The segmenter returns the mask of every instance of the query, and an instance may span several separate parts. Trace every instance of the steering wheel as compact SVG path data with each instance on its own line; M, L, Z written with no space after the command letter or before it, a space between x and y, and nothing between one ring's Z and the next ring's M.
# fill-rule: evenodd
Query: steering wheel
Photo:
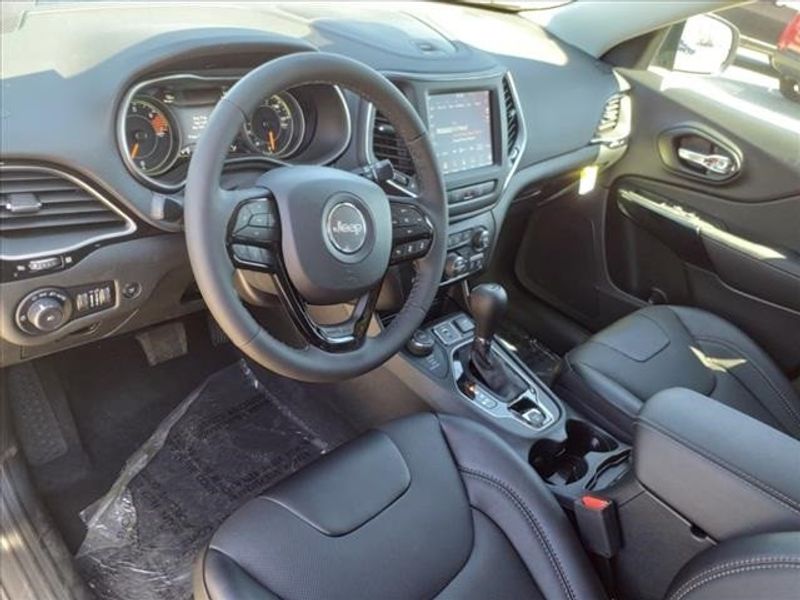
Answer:
M194 151L188 172L185 201L185 233L190 262L199 288L212 315L234 344L255 362L281 375L300 380L322 382L348 379L376 368L400 350L422 322L437 292L446 254L447 210L446 192L426 128L408 100L385 77L360 62L333 54L309 52L289 55L267 62L240 79L217 104ZM249 189L224 190L220 180L227 152L242 124L265 97L305 84L341 85L371 102L393 125L408 149L418 178L418 198L389 197L379 185L359 175L323 166L280 166L268 171ZM306 344L298 349L277 340L255 320L237 293L234 282L237 268L273 274L278 295ZM381 286L390 265L408 261L414 265L415 277L405 304L389 325L373 336L367 335ZM321 325L313 319L308 306L340 304L355 301L350 318L335 325Z

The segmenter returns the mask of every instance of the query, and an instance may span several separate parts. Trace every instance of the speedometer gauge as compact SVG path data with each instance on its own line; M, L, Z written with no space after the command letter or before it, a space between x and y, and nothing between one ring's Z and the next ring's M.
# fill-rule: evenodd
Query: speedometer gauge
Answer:
M125 120L125 144L128 157L141 172L147 175L158 175L169 169L174 163L178 154L179 146L177 138L178 134L168 109L152 98L134 98L128 108Z
M252 116L245 124L245 131L248 142L255 150L267 156L278 158L283 158L289 156L297 150L305 133L305 122L302 111L297 100L289 93L280 93L270 97L257 107Z

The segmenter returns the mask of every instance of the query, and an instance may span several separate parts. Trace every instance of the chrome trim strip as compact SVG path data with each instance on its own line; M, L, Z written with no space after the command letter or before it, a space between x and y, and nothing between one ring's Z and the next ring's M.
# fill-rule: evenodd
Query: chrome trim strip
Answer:
M501 195L507 188L511 179L516 172L527 147L527 124L525 119L521 101L520 101L515 82L511 71L507 71L504 76L508 84L517 111L518 131L517 141L515 145L517 149L517 157L513 160L511 168L500 190Z
M778 250L772 247L757 243L722 229L707 221L697 214L676 204L671 204L669 200L653 199L644 194L623 187L619 192L620 196L644 209L659 215L679 225L694 231L701 238L706 237L758 260L766 261L773 260L785 260L786 256Z
M138 180L153 189L167 193L180 191L185 186L186 178L175 184L167 184L143 173L136 167L129 155L125 142L125 119L127 112L127 108L137 93L144 88L158 83L181 80L191 80L209 82L237 82L245 76L209 76L192 73L185 73L162 76L145 80L131 86L124 96L121 104L118 108L116 129L117 145L120 154L129 172ZM346 150L350 143L353 134L352 117L345 97L339 85L332 85L341 103L345 118L346 128L346 134L343 139L341 147L330 153L315 164L328 164L339 158ZM291 166L291 163L263 156L253 155L254 156L239 157L225 163L232 164L247 161L256 161L278 166Z
M84 189L124 220L126 228L122 231L110 232L93 236L78 243L67 246L52 248L43 251L30 254L5 254L0 247L0 260L9 261L25 260L65 253L76 250L103 240L130 235L137 230L137 225L129 216L116 206L103 194L81 179L71 174L56 168L29 164L12 164L2 163L0 167L0 172L13 169L18 170L43 172L61 177Z

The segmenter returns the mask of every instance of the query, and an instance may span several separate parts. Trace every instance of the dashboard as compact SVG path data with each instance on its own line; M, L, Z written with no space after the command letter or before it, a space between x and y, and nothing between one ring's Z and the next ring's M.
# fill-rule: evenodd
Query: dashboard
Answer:
M588 164L607 164L622 154L630 124L630 104L623 81L606 65L559 41L533 22L476 8L432 3L409 5L307 4L198 3L193 11L171 3L37 6L4 33L3 130L0 151L0 367L184 315L203 308L186 255L181 218L185 180L192 153L214 107L247 71L289 53L327 51L355 58L385 74L409 100L429 129L449 198L448 256L442 286L481 272L488 265L510 206L516 202L540 202L575 182L573 174ZM344 88L314 83L268 96L242 122L230 145L221 183L229 188L250 186L265 170L287 164L319 164L362 173L384 160L392 163L393 176L383 184L388 192L415 201L417 190L413 162L391 124L368 100ZM411 274L400 270L392 280L401 282L378 309L389 312ZM411 242L393 249L395 256L414 251ZM250 303L267 306L270 299L245 295ZM487 19L493 19L494 36L483 35ZM236 283L246 292L246 278Z

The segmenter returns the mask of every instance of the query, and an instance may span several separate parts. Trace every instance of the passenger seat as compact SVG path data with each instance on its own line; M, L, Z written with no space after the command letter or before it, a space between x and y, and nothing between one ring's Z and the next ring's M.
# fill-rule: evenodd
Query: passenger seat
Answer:
M626 441L632 439L634 418L646 401L656 393L668 388L683 387L713 398L800 439L800 399L796 390L768 355L746 334L730 323L708 312L694 308L662 305L643 308L611 325L568 353L556 386L564 399Z

